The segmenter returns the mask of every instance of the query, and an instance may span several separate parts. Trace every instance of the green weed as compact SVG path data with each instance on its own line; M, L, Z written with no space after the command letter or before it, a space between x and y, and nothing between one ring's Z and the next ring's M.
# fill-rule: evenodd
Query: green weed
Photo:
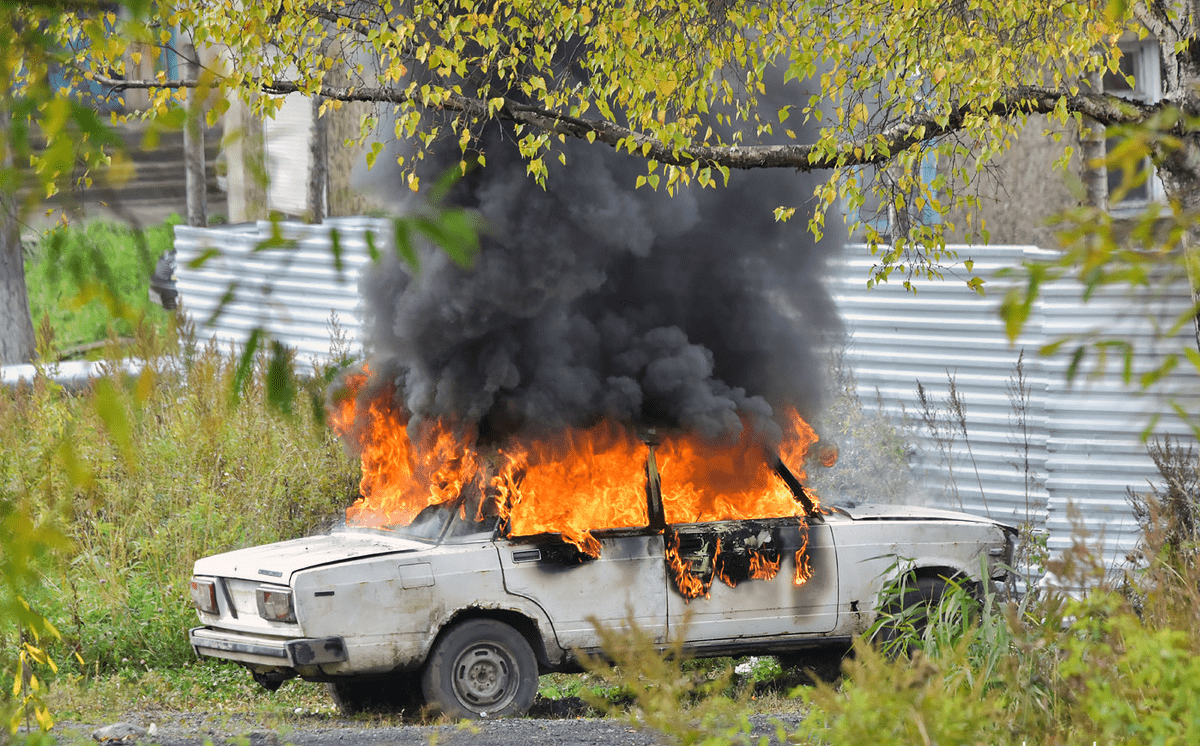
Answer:
M148 324L165 333L170 314L148 299L149 281L158 257L173 246L173 225L181 221L176 217L166 223L141 231L117 223L93 222L82 228L60 227L41 235L26 264L26 279L32 318L36 324L54 330L54 348L68 358L89 354L94 358L102 352L94 346L113 337L130 338L139 324Z
M185 589L194 560L205 555L309 533L340 513L357 494L358 466L308 407L285 416L265 402L263 373L256 373L240 399L228 396L237 358L213 345L198 346L170 335L159 343L155 361L134 379L114 372L74 395L44 378L18 390L0 390L0 486L29 497L39 514L56 518L73 544L63 563L45 571L41 586L29 599L62 633L62 642L50 646L65 671L98 680L120 672L177 670L194 659L185 632L196 620ZM297 388L316 398L324 383L297 377L289 371ZM154 340L139 339L134 346L155 347ZM111 407L124 414L111 418ZM0 650L11 649L4 638Z

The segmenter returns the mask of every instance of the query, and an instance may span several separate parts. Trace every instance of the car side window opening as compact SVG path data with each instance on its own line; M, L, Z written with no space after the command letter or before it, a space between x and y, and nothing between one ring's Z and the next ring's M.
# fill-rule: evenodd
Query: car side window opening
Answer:
M775 503L774 507L785 515L761 518L752 514L741 518L722 515L719 520L686 520L696 514L704 515L704 505L715 505L723 495L692 495L690 510L677 510L675 515L664 514L664 547L669 576L677 592L687 601L710 594L713 582L718 579L730 588L752 580L774 580L783 568L785 556L792 556L794 564L792 576L799 587L812 575L808 560L808 519L821 516L799 480L777 459L767 467L787 488L799 508ZM653 444L648 453L647 474L652 475L648 482L659 494L649 501L661 507L667 500L663 491L672 489L670 467L660 474Z

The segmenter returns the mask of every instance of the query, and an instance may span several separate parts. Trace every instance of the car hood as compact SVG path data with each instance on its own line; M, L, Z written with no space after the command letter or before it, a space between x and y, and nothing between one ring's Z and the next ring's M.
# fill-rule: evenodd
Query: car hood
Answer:
M343 561L387 554L415 552L430 549L430 544L359 530L341 530L328 534L302 538L237 550L200 559L195 563L194 574L238 578L266 582L287 583L294 572L310 568Z
M856 520L948 520L972 523L994 524L1012 528L1001 522L988 518L962 512L919 506L875 504L859 504L857 505L840 505L833 508Z

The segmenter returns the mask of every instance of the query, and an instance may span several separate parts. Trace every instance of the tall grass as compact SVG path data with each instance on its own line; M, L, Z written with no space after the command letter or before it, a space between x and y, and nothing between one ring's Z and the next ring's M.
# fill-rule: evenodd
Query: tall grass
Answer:
M173 226L180 221L175 217L162 224L140 231L117 223L93 222L82 228L59 227L40 236L26 263L26 281L34 326L54 330L53 345L56 351L72 356L91 343L102 342L111 336L130 337L139 321L153 325L162 333L166 330L170 314L149 300L149 281L158 258L173 246ZM100 287L107 288L120 303L119 313L114 314L115 305L103 302Z
M23 496L40 514L57 516L73 543L63 563L46 571L43 585L27 599L63 633L55 659L73 669L97 676L120 669L175 668L192 659L185 630L195 622L185 586L194 560L204 555L306 534L343 510L357 492L358 469L311 407L295 407L295 414L284 415L266 405L261 376L253 379L242 397L230 396L237 357L211 344L197 347L185 331L180 338L173 327L160 337L152 326L136 328L134 349L152 362L136 379L113 371L78 394L69 392L44 377L20 389L0 389L0 489ZM302 397L321 398L323 381L295 380ZM126 411L127 432L117 433L105 410L115 406ZM0 651L12 647L0 640Z

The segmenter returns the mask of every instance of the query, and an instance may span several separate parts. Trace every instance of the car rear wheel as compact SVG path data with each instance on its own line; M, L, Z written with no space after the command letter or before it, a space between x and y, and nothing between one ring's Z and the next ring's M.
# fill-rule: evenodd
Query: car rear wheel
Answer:
M327 688L334 703L341 714L349 716L364 712L403 712L409 715L416 715L424 705L424 701L419 672L407 672L380 678L357 678L327 683Z
M873 639L884 651L898 655L907 655L912 647L911 643L923 636L931 617L945 595L948 585L947 581L939 577L921 577L914 580L910 578L904 582L903 592L887 604L880 613L880 621Z
M439 640L428 660L422 680L422 687L426 699L433 709L450 717L473 719L524 714L531 706L536 695L538 675L536 659L529 644L521 634L507 624L489 619L472 619L456 625Z

